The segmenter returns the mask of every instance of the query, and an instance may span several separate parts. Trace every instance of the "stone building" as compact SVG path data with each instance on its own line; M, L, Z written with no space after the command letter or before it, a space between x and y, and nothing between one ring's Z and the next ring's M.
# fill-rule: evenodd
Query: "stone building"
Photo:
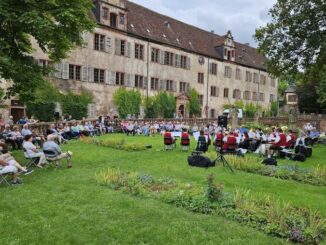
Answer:
M195 88L200 94L199 98L202 106L202 117L214 118L222 112L223 104L232 103L241 98L245 103L250 102L258 103L267 108L277 97L277 81L269 76L264 65L265 58L257 53L256 49L251 47L247 44L242 44L235 41L230 31L222 36L206 31L152 11L129 1L119 0L94 0L95 7L91 15L98 24L93 33L83 33L84 46L71 51L68 58L56 65L56 71L52 80L62 92L68 90L79 92L84 89L91 92L94 96L94 104L89 106L89 117L95 117L101 114L115 114L116 110L113 101L113 95L117 89L123 86L132 89L138 89L143 97L155 95L159 91L167 91L175 94L177 101L176 111L188 117L187 106L188 100L186 94L189 88ZM48 57L37 48L34 55L41 65L47 65Z

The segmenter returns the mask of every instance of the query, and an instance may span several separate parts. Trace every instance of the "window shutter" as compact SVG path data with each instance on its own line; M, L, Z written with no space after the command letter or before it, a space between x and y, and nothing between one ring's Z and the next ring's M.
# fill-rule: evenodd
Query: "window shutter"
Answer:
M212 74L213 72L213 63L210 63L209 66L209 73Z
M88 47L89 39L89 33L87 32L83 32L82 35L82 46L83 48L87 48Z
M184 92L189 93L190 89L190 84L188 83L186 83L186 91Z
M181 64L181 56L177 54L175 56L175 66L178 68L180 68Z
M165 52L164 51L160 51L160 56L159 54L160 58L159 61L160 59L160 64L164 65L164 60Z
M110 84L110 73L107 69L105 72L105 84Z
M216 87L216 97L219 97L219 87Z
M173 81L173 91L176 92L177 92L177 82L175 81Z
M108 72L110 73L109 84L111 85L115 85L116 83L116 73L114 72Z
M55 69L54 76L57 78L62 78L62 72L61 74L62 69L62 65L63 64L59 63L55 65Z
M112 54L112 38L108 36L107 35L105 39L106 41L106 46L104 47L106 47L105 51L110 54Z
M191 64L190 65L191 60L190 62L190 57L187 57L187 62L186 66L188 70L190 70Z
M148 77L144 77L144 78L143 82L144 80L143 84L143 88L146 89L148 88Z
M83 68L82 66L82 81L87 82L88 80L88 67L84 66Z
M88 70L88 81L90 82L94 82L94 68L89 67Z
M115 39L115 54L117 55L121 55L121 40L117 39Z
M130 42L126 42L126 56L130 58L131 56L131 43Z
M135 75L130 75L130 87L134 88L135 86Z
M69 64L65 63L63 63L61 69L62 67L62 79L68 80L69 78Z
M164 90L162 91L166 90L166 81L164 80L160 80L160 90Z
M130 84L131 76L130 74L125 74L125 81L124 86L127 87L131 87L131 82Z

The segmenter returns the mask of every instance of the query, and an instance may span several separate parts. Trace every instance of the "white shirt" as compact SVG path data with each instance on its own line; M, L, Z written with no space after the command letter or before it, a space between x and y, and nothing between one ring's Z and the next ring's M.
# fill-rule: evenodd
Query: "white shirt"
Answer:
M32 156L36 153L34 151L32 151L36 149L36 147L33 143L28 141L24 141L23 146L24 150L25 149L28 156Z

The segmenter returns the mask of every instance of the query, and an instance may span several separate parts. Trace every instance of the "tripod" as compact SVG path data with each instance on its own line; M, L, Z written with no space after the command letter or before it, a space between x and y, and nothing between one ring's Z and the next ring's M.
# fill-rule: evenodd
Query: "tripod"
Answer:
M223 150L223 146L221 146L219 151L216 151L217 155L217 158L214 160L218 162L222 162L222 163L224 167L228 167L230 170L230 171L234 173L234 171L231 166L225 158L224 155ZM224 127L222 126L221 125L222 130L221 131L221 132L223 136L223 131Z

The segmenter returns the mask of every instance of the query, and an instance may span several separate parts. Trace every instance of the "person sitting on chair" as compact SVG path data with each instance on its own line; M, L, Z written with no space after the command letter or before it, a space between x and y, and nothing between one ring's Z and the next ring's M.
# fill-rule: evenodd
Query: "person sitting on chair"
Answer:
M176 140L172 135L170 131L171 130L167 130L164 134L164 144L168 143L168 144L172 145L169 143L171 142L173 146L174 144L175 146Z
M33 172L33 170L29 170L25 167L22 167L13 157L10 153L8 153L0 155L0 161L6 163L6 166L12 166L19 170L20 171L25 175L27 175ZM4 166L3 163L2 166Z
M26 137L25 135L25 140L23 144L23 148L25 149L26 153L27 156L31 158L39 158L39 160L37 166L37 167L42 168L42 164L43 165L47 163L44 153L38 150L36 146L32 143L33 139L33 136L31 135L27 135Z
M296 136L291 129L290 131L289 129L287 137L287 141L286 148L294 148L294 147L296 140Z
M237 146L237 140L235 136L234 137L233 133L229 134L226 132L226 135L223 140L224 141L223 148L224 151L233 150L235 150Z
M219 130L215 136L215 141L214 146L215 144L216 149L218 149L222 148L223 144L223 140L224 136L222 132Z
M198 142L197 144L196 151L207 152L208 148L208 140L206 136L205 135L204 130L201 130L200 132L200 136L198 138Z
M2 160L0 160L0 173L1 175L6 174L12 174L12 180L11 184L15 185L16 184L22 184L21 180L17 177L18 170L15 166L9 165L8 164L6 161Z
M184 146L189 146L190 144L190 139L187 129L183 128L182 130L181 139L181 145Z
M286 135L284 134L282 129L278 129L276 133L276 137L274 142L270 148L269 150L268 157L269 158L276 152L274 151L279 151L286 147L287 142L286 141Z
M67 167L70 168L72 167L71 156L72 158L72 152L68 151L69 152L62 152L62 151L58 144L54 142L55 137L52 135L48 135L47 140L43 145L43 151L48 154L46 155L51 158L55 158L58 160L65 158L67 159Z

